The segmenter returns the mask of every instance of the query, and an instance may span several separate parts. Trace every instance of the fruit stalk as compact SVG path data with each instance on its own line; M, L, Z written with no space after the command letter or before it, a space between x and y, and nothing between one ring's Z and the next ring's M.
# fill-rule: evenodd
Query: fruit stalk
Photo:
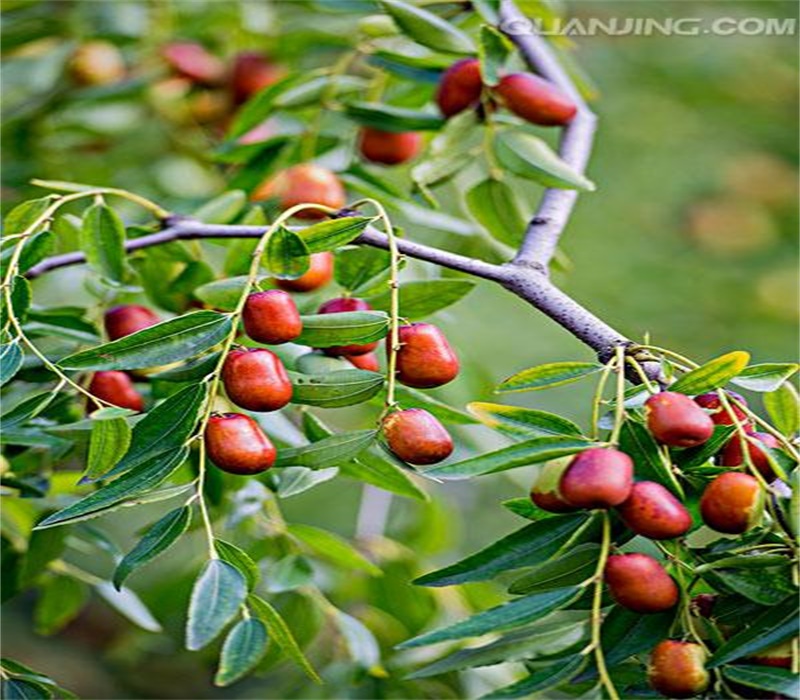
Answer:
M603 579L603 574L610 551L611 543L611 526L608 511L603 511L601 515L602 519L602 532L601 549L596 570L593 578L595 586L591 614L591 643L590 647L594 654L601 685L605 687L610 700L619 700L619 696L607 670L601 640Z

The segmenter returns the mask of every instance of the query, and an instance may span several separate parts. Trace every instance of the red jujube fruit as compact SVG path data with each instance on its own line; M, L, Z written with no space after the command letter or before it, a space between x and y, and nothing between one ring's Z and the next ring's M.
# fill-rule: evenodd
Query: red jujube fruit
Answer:
M431 388L443 385L454 379L459 371L459 359L440 329L432 324L422 323L414 323L399 327L399 339L401 347L397 353L396 368L398 380L405 385L417 388ZM387 338L387 353L389 349L389 342Z
M776 476L764 447L777 450L781 445L776 437L768 433L755 432L748 435L747 449L751 462L757 471L768 480L773 480ZM725 466L739 466L745 464L744 454L740 435L733 435L719 454L719 464Z
M299 164L282 171L267 180L257 187L250 197L254 201L277 199L281 208L285 210L302 203L320 204L339 211L346 203L346 196L344 188L338 177L331 171L315 164ZM309 208L294 214L298 219L321 219L327 216L323 211Z
M329 314L362 311L366 311L372 308L367 302L361 299L350 297L342 297L329 300L321 305L318 310L318 314ZM364 344L356 344L341 346L331 346L322 349L325 354L333 356L350 355L362 355L371 352L378 346L378 341Z
M700 500L700 508L702 519L707 526L719 532L730 534L740 534L751 528L760 520L764 504L764 495L756 478L748 474L737 472L727 472L718 476L706 486Z
M576 455L569 464L560 481L558 489L561 497L568 503L579 508L606 508L619 505L629 496L632 487L633 463L628 455L618 450L610 448L590 448Z
M645 410L648 428L655 439L665 445L677 447L694 447L707 441L713 433L714 424L710 417L688 396L675 392L666 391L649 397L645 403Z
M280 344L288 342L298 337L302 331L302 322L295 302L287 292L280 290L270 290L249 294L244 306L242 316L243 323L246 334L254 341L266 344Z
M230 81L231 87L235 101L239 104L243 103L256 93L278 81L284 74L283 69L275 64L259 52L247 51L238 53L234 58Z
M705 667L706 653L698 643L672 640L664 640L653 649L647 670L648 680L651 686L660 693L669 698L688 698L699 694L706 690L709 684L709 674Z
M129 409L140 413L144 407L143 397L136 389L131 379L124 371L101 371L94 374L87 390L98 398L117 407ZM87 404L87 411L92 412L100 407L97 402L90 399Z
M640 553L611 555L606 562L604 577L612 597L619 605L639 613L655 613L670 609L678 602L679 590L674 581L659 562L650 556Z
M649 538L658 540L679 537L688 531L692 523L691 515L682 503L667 489L659 483L650 481L635 482L627 499L617 507L617 511L627 527L635 533Z
M695 397L694 402L702 408L707 409L709 417L715 425L733 425L734 421L732 416L723 405L717 392L710 392ZM737 422L743 422L744 429L749 431L751 425L746 414L737 404L747 407L747 403L743 397L735 392L727 391L726 393L730 401L731 408Z
M110 340L116 340L161 322L160 317L149 308L138 305L119 305L108 310L104 317L104 324L106 332Z
M409 409L395 412L385 418L382 425L384 437L391 452L403 461L416 465L427 465L439 462L447 458L453 452L453 444L451 436L438 420L428 412L422 409Z
M301 292L308 292L313 291L329 283L333 277L334 256L330 251L320 252L310 255L310 261L308 270L302 275L295 279L276 279L275 282L277 286L286 291Z
M466 58L458 61L449 67L441 77L436 97L436 101L442 114L446 117L450 117L466 109L477 106L480 101L483 86L482 81L479 60L471 58Z
M265 412L278 410L288 404L292 396L292 384L280 358L267 349L244 349L231 351L228 355L223 366L222 377L226 393L231 401L238 406L247 410Z
M345 355L343 358L351 363L355 368L376 372L380 371L380 367L378 359L374 352L370 352L365 354L350 356Z
M544 510L557 513L572 512L578 509L564 500L559 493L559 487L561 479L571 460L562 458L548 462L541 468L539 475L529 495L533 503Z
M359 149L362 156L369 161L386 165L397 165L413 159L419 152L422 140L420 135L416 132L394 132L384 131L370 127L362 127L359 137Z
M220 415L212 415L205 430L204 441L210 459L220 469L229 473L240 475L256 474L267 470L275 463L276 451L270 440L263 432L255 420L248 416L236 413L227 413Z
M204 85L216 85L222 82L225 74L225 67L222 61L211 53L203 46L194 42L173 42L163 47L161 51L163 58L175 73L196 83Z
M546 126L568 124L574 117L578 109L573 100L551 83L535 75L528 73L519 73L504 76L492 92L499 96L507 108L521 118L531 123Z

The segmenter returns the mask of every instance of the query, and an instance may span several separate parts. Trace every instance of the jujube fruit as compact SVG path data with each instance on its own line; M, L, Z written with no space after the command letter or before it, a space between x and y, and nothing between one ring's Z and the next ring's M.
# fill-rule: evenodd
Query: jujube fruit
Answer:
M129 409L140 413L144 407L143 397L136 389L131 379L124 371L101 371L94 374L87 390L98 398L117 407ZM96 402L90 399L87 405L88 412L92 412L100 407Z
M566 502L578 508L606 508L616 506L623 502L631 492L633 472L633 462L627 454L613 448L590 448L576 455L570 462L559 483L559 493Z
M161 50L161 55L172 70L177 74L188 79L194 83L205 85L215 85L221 82L225 74L225 67L222 61L211 53L203 46L194 42L174 42L164 46Z
M403 461L416 465L427 465L439 462L447 458L453 452L453 441L448 432L436 418L425 410L413 408L395 412L385 418L382 425L384 437L391 452Z
M247 51L238 53L234 58L230 81L234 98L237 103L243 103L255 94L275 83L283 76L284 70L259 52Z
M213 463L222 470L236 475L250 475L265 471L275 464L276 451L270 440L263 432L255 420L248 416L236 413L227 413L220 415L211 415L205 431L204 440L208 455Z
M700 500L700 508L702 519L707 526L719 532L730 534L740 534L754 526L759 521L763 511L764 495L755 477L741 472L727 472L718 476L706 486Z
M688 396L675 392L665 391L649 397L645 403L645 411L648 429L657 441L668 446L681 447L694 447L707 441L713 433L714 424L710 417Z
M120 81L125 77L126 69L123 57L119 49L112 43L100 40L86 42L78 47L69 62L69 70L71 75L76 82L85 86L92 86L105 85Z
M332 253L325 251L326 252L317 253L310 255L310 261L308 270L302 275L295 279L276 279L275 282L278 287L287 291L300 292L308 292L313 291L325 285L331 281L333 277L334 258Z
M757 471L768 480L773 480L776 476L764 447L777 450L781 445L777 438L768 433L755 432L748 435L747 449L750 460ZM734 434L719 454L719 464L725 466L737 466L746 464L740 436ZM759 444L755 444L753 440Z
M614 600L620 605L635 612L644 614L655 613L670 609L678 602L679 590L673 579L656 559L641 553L631 553L608 556L604 572L604 579Z
M380 371L380 365L377 357L374 351L360 355L346 355L341 358L350 362L355 368L376 372Z
M318 310L318 314L328 314L341 313L371 310L372 307L365 301L361 299L352 297L341 297L332 299L327 301L320 306ZM374 350L378 346L378 341L362 344L354 344L342 346L333 346L322 348L324 353L332 356L351 355L360 355L368 353Z
M396 360L397 379L405 385L417 388L434 388L445 384L456 378L460 367L458 357L439 328L431 324L423 323L415 323L399 327L400 348ZM387 351L391 350L387 339Z
M790 639L761 650L751 656L745 658L746 662L769 667L791 669L792 657L792 649L793 641Z
M659 483L650 481L641 481L633 484L630 495L617 507L617 511L627 527L635 533L656 540L675 538L685 534L691 526L692 520L688 510L671 492Z
M535 75L528 73L517 73L504 76L493 90L494 94L498 95L508 109L518 116L531 123L546 126L568 124L574 117L578 109L573 100L551 83Z
M119 305L108 310L104 317L104 324L106 332L110 340L116 340L161 322L160 317L149 308L138 305Z
M333 172L315 164L299 164L279 172L258 186L250 197L254 201L277 199L281 209L285 210L302 203L317 204L338 210L346 205L346 193L340 180ZM326 214L319 210L310 208L299 211L294 215L298 218L311 220L325 218Z
M559 493L559 487L560 481L571 460L567 458L547 462L541 469L537 479L530 493L531 501L541 509L551 512L560 513L576 511L576 507L566 502Z
M236 350L229 353L223 365L222 378L228 398L236 405L247 410L265 412L278 410L288 404L292 396L292 384L281 360L271 351L264 348Z
M436 97L436 101L442 114L446 117L450 117L466 109L477 106L480 101L483 86L480 69L480 64L477 59L465 58L456 62L447 69L441 77Z
M723 405L721 400L717 392L711 392L694 397L694 402L701 407L708 410L708 414L715 425L733 425L734 421L730 413ZM750 423L745 412L736 403L747 406L747 403L744 398L735 392L726 391L728 398L733 400L729 401L731 408L737 422L742 423L746 431L750 429Z
M302 331L302 322L295 302L287 292L280 290L269 290L250 294L247 299L243 308L242 319L246 334L254 341L266 344L281 344L296 339Z
M359 149L362 156L369 161L386 165L397 165L413 159L419 152L422 141L420 134L416 132L391 132L363 126L359 135Z
M673 640L664 640L653 649L647 669L648 681L655 690L669 698L688 698L699 694L706 690L709 684L709 674L705 667L707 653L698 643Z

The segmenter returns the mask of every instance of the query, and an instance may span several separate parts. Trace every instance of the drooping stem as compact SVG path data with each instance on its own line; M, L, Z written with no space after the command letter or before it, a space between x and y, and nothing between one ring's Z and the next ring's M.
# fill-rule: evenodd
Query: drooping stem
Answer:
M617 374L617 386L615 404L615 417L614 424L609 441L616 445L618 441L625 418L625 348L622 346L617 346L615 353L615 370Z

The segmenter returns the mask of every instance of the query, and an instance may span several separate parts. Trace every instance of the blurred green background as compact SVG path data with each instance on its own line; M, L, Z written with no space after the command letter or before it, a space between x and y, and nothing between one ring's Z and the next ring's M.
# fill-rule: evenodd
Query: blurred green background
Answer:
M702 361L735 348L751 351L755 361L788 361L796 356L798 310L797 209L797 34L791 36L583 37L576 39L574 56L597 86L600 126L589 172L599 189L581 198L562 243L571 270L555 272L556 283L602 318L636 340L648 334L654 342ZM26 183L34 177L121 186L186 214L227 187L224 174L208 155L222 137L221 120L202 111L213 99L198 92L174 95L158 49L174 38L198 40L222 58L248 48L267 52L292 69L327 65L352 36L353 8L374 13L376 6L365 2L210 2L178 0L171 2L3 2L3 209L42 192ZM46 639L29 632L32 599L17 599L3 609L3 653L47 672L83 697L408 697L410 692L373 679L355 688L331 666L323 690L307 684L284 662L264 676L223 690L209 690L209 671L201 655L183 653L178 646L186 598L197 563L197 552L187 547L138 576L132 584L167 629L166 636L134 631L98 601L63 633ZM439 395L459 406L473 400L493 400L492 387L501 379L528 366L549 361L592 358L585 347L536 311L486 281L464 300L436 317L464 360L465 372ZM476 482L428 487L435 504L427 507L395 501L388 533L424 558L419 571L407 555L385 554L394 564L380 586L387 610L409 592L408 580L421 571L452 560L514 527L515 518L498 505L498 499L524 495L532 475L525 469ZM577 17L797 17L796 2L566 2L565 13ZM287 517L352 535L361 491L357 483L336 481L286 502ZM112 87L84 88L71 83L64 66L80 42L100 36L121 48L130 74ZM71 268L35 282L36 301L43 304L77 303L91 303L80 268ZM589 386L574 385L512 400L587 421ZM495 684L502 670L490 669L458 681L432 682L413 691L428 697L471 696ZM487 247L413 220L405 223L410 238L483 254ZM471 604L465 593L437 591L403 603L404 616L423 610L433 595L452 609ZM125 546L136 528L152 520L158 510L105 523ZM476 427L462 431L463 448L497 446L497 438ZM294 606L298 629L313 628L307 608L287 595L283 608ZM340 594L358 609L366 583L355 581ZM484 608L496 594L475 586L473 602ZM371 610L363 620L378 627L394 624ZM525 197L532 210L541 190L533 184ZM340 425L361 421L356 412L345 412ZM457 207L447 189L441 198L445 207ZM424 266L413 265L417 277L426 274Z

